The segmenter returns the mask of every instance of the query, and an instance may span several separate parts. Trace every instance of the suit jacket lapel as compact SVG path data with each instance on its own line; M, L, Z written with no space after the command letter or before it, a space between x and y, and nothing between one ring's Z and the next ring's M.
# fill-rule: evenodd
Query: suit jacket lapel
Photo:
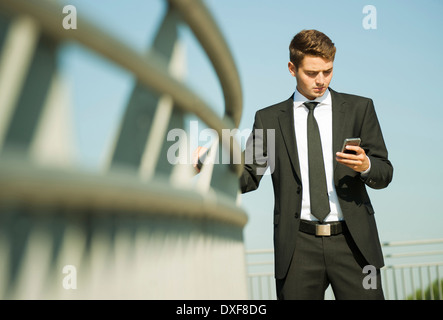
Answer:
M346 112L347 106L347 102L344 100L342 95L330 89L332 106L332 120L333 138L334 171L338 163L335 159L335 152L340 151L342 145L345 138L351 138L349 137L345 137L343 132L345 127L346 118L349 113Z
M293 100L293 96L292 96L283 103L280 109L280 114L278 118L282 135L284 140L285 145L294 170L300 179L300 168L299 164L297 148L295 134L294 121Z

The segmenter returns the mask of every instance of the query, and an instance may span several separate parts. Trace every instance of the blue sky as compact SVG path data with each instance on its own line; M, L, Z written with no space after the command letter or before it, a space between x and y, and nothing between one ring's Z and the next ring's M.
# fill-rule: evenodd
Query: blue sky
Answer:
M441 32L443 28L443 2L439 0L408 1L390 0L363 1L359 0L319 1L261 0L207 0L206 3L220 27L233 54L241 79L244 106L240 129L251 129L256 110L289 98L297 85L287 70L289 42L299 30L313 28L324 32L332 39L337 48L333 79L330 86L336 90L373 98L394 170L394 180L386 190L369 190L375 210L381 241L393 241L438 238L443 238L442 180L443 104L440 98L441 90L443 39ZM118 124L134 81L130 74L78 47L67 46L60 57L61 67L71 88L78 161L82 166L92 168L98 166ZM163 16L165 7L163 0L64 0L63 3L75 5L79 16L87 18L141 52L149 48L157 27ZM247 249L272 248L272 223L273 195L270 177L266 176L258 190L243 196L243 205L250 218L245 230L245 241ZM222 91L209 61L188 30L182 29L181 34L186 46L187 66L186 84L197 92L221 115L224 107ZM363 29L363 7L373 5L377 11L377 29Z

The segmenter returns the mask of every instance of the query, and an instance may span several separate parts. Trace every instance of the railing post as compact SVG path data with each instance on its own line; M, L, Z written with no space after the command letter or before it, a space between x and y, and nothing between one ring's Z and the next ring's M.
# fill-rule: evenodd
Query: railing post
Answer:
M166 140L166 130L171 127L183 128L183 121L182 112L174 109L172 101L137 81L126 108L119 131L115 140L115 144L110 156L110 169L120 167L133 168L135 173L140 172L144 180L148 180L158 168L165 174L169 175L172 169L172 165L165 165L166 161L164 150L160 149ZM175 50L178 40L178 18L175 9L169 8L156 35L151 51L156 53L164 63L163 67L168 74L172 64L175 68L178 64L174 60L180 59L180 53ZM162 132L155 131L151 129L159 129L159 125ZM183 75L175 73L175 78ZM173 75L174 70L170 70ZM146 156L146 152L151 153Z

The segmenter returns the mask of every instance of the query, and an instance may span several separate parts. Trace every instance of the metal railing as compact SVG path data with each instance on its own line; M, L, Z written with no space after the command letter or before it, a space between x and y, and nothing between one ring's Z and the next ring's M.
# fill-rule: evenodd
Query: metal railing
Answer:
M237 204L239 174L243 165L236 163L205 166L198 177L194 177L192 164L171 163L167 158L166 134L173 128L186 129L185 115L196 116L221 136L224 129L232 129L239 125L242 109L242 95L238 73L227 44L210 13L201 0L165 0L165 14L151 48L140 53L78 14L76 31L62 28L63 6L57 1L0 0L0 148L0 299L86 299L90 298L145 299L246 298L246 291L244 250L242 233L248 216ZM57 111L64 105L59 91L62 80L55 57L65 43L73 43L135 77L136 82L111 146L107 163L100 172L86 172L74 167L39 161L57 158L60 149L50 146L54 137L64 138L54 124L66 120L59 119ZM224 117L220 117L198 94L190 90L172 70L171 65L183 63L180 51L179 26L182 22L190 28L213 64L222 87L225 103ZM240 147L236 140L219 139L216 144L232 153L238 153ZM148 119L142 127L137 126L139 119ZM228 256L231 262L228 268L222 263ZM77 286L72 284L73 278L78 279ZM229 273L228 279L218 276Z
M43 0L38 2L23 0L1 0L0 4L5 11L14 14L27 15L38 21L38 25L43 31L59 41L75 41L96 52L132 73L144 85L162 94L166 94L172 98L178 108L196 115L222 137L222 129L231 129L239 125L242 112L242 97L239 76L231 54L222 35L208 11L201 1L168 0L172 10L177 10L185 19L202 44L219 75L225 98L225 118L221 119L210 106L167 72L167 61L154 50L143 54L136 51L106 32L80 17L78 23L83 26L73 32L67 32L61 27L60 18L62 7L56 3ZM234 140L224 147L232 151L240 148L238 142ZM230 164L236 168L236 172L240 175L243 165L236 163Z
M385 298L389 300L414 300L418 299L437 300L443 300L443 239L431 239L427 240L387 242L382 244L386 262L386 266L381 269L382 282ZM248 286L249 298L255 300L276 300L273 257L274 251L271 249L263 250L247 250ZM325 299L334 299L333 291L329 286L325 294Z
M386 298L395 300L416 299L443 300L442 285L434 285L443 280L443 239L429 239L425 240L405 241L387 242L383 243L384 253L386 261L386 266L381 270L382 274L382 281Z

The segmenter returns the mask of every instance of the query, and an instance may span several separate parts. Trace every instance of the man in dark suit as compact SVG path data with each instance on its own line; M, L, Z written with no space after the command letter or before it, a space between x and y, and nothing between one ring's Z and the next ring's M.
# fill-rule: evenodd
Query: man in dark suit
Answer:
M328 87L333 75L333 65L336 49L331 40L324 34L315 30L303 30L294 37L290 45L289 71L297 80L296 92L287 100L260 110L256 114L252 133L247 142L245 153L245 168L240 180L241 191L245 193L257 189L264 172L268 167L271 172L275 199L274 217L275 272L278 299L323 299L326 288L331 285L336 299L384 299L379 271L384 263L372 205L365 186L377 189L385 188L391 182L393 171L372 100L367 98L337 92ZM341 153L344 138L361 138L361 145L348 147L349 153ZM323 159L321 166L324 170L314 169L313 160ZM369 275L374 282L369 287L364 283ZM314 143L321 144L314 152Z

